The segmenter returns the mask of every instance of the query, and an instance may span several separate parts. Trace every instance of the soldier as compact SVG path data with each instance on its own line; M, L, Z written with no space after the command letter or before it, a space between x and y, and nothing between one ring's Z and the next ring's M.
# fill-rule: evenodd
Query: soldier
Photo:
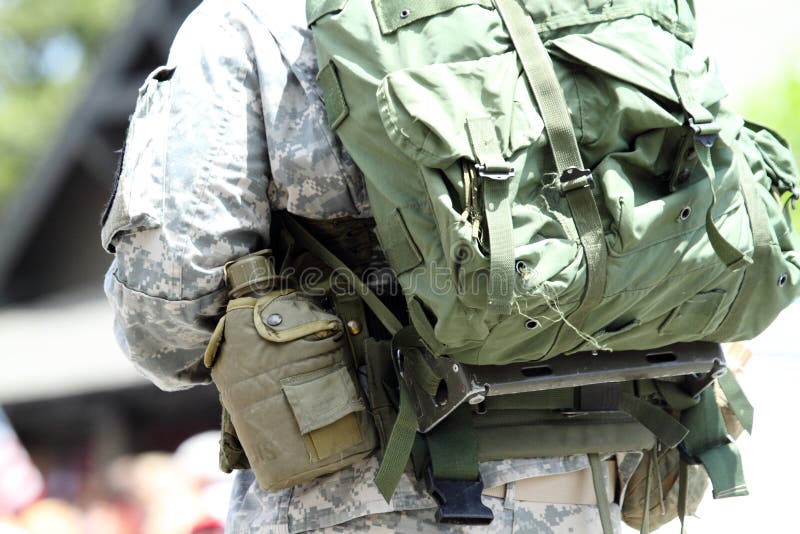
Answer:
M316 79L317 66L311 33L306 26L303 2L270 3L247 0L205 0L188 18L177 35L166 65L154 71L140 88L136 110L131 121L115 193L103 218L102 243L115 257L105 279L105 290L115 314L115 329L120 345L137 368L163 390L178 390L211 382L202 360L216 318L222 314L228 297L223 282L223 266L229 261L269 245L271 212L283 210L312 219L369 218L371 213L361 175L328 127ZM344 532L379 531L424 532L600 532L586 455L487 462L479 466L486 489L483 500L496 516L490 527L444 526L434 522L435 502L409 473L404 475L389 505L372 484L379 460L373 455L349 468L282 491L263 492L249 470L238 474L227 525L227 532ZM640 454L618 454L612 476L622 488L638 465ZM619 528L619 506L612 503L612 518Z

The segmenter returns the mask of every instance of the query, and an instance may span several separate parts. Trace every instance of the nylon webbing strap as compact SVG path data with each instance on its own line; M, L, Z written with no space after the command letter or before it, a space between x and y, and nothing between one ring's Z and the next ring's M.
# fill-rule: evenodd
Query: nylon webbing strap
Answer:
M677 510L681 528L680 533L685 534L686 530L685 525L686 510L688 491L688 464L682 460L679 463L678 493Z
M472 421L471 408L467 405L462 405L436 427L425 435L427 441L434 478L448 480L477 480L479 475L477 451L477 441Z
M676 447L689 433L688 429L662 409L632 394L625 393L621 395L620 409L638 421L657 437L667 448Z
M709 388L702 393L700 403L682 413L681 422L691 431L682 444L684 451L689 457L700 461L705 468L712 483L714 498L723 498L748 494L744 479L740 454L734 442L727 432L722 415L717 405L713 389Z
M709 128L708 133L715 129L714 134L720 131L718 126L711 127L710 125L714 122L714 116L703 106L699 103L695 97L695 92L691 87L691 77L688 72L681 70L674 70L672 74L672 81L682 107L697 126L705 125Z
M748 307L751 306L752 298L760 282L759 277L763 275L759 268L769 262L771 239L768 220L765 209L760 200L756 191L754 182L746 176L739 181L749 218L754 246L753 259L754 267L747 269L737 297L734 301L731 309L717 332L719 339L730 339L734 337L735 331L738 327L738 322Z
M491 117L467 118L467 129L474 154L481 167L479 175L483 177L484 206L489 234L490 258L490 281L488 291L488 308L491 313L507 314L511 312L515 274L514 265L513 228L509 195L509 182L513 174L513 168L504 160Z
M748 433L752 434L754 414L754 408L747 398L736 378L732 373L728 372L717 381L725 396L731 409L743 427Z
M328 265L346 276L349 282L366 304L389 332L393 335L403 328L402 324L397 318L355 273L343 262L330 251L326 247L290 216L285 216L283 220L285 225L297 242Z
M495 0L498 11L508 31L541 112L559 173L570 167L584 168L566 102L548 54L540 38L534 22L517 0Z
M608 475L606 466L602 465L598 454L592 452L588 457L590 465L595 495L601 522L603 534L614 534L614 531L611 519L609 499L607 491L607 477Z
M711 157L711 148L699 141L695 141L695 147L699 160L705 172L708 179L711 195L711 203L706 213L706 220L705 225L709 240L716 254L731 271L735 271L753 264L752 258L738 249L722 236L713 220L713 209L716 203L716 194L714 184L716 174Z
M558 81L550 58L533 21L517 0L495 0L498 11L508 31L540 110L550 143L559 177L571 168L583 170L583 164L564 95ZM593 308L601 302L605 290L607 253L601 220L595 200L589 187L574 187L564 193L586 258L586 284L580 305L567 319L577 329L581 326ZM554 346L573 345L579 341L577 333L562 326L558 339Z
M383 459L377 472L374 481L385 500L389 502L408 462L413 447L417 429L417 421L415 411L407 388L401 379L400 384L400 400L398 414L386 446Z
M650 517L651 495L653 479L653 471L654 455L650 454L647 458L648 463L645 487L645 492L643 514L640 530L640 534L650 534ZM645 461L644 457L641 461Z

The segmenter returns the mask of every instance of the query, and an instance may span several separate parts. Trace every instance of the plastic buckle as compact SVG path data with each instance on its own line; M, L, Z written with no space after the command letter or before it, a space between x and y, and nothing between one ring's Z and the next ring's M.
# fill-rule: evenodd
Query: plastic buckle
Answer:
M704 146L709 148L714 145L721 129L715 121L709 123L699 124L696 123L693 118L688 118L688 126L694 134L694 138Z
M513 167L488 167L487 165L476 163L474 166L478 174L481 178L499 181L505 181L515 176L515 171Z
M562 174L559 179L558 186L559 191L562 197L568 193L575 190L587 188L593 189L595 185L591 170L587 169L580 169L576 167L568 167Z
M484 487L482 479L479 475L477 480L451 480L434 478L431 467L429 464L426 476L427 489L439 506L435 516L437 523L463 525L489 525L494 519L492 510L484 505L481 498Z

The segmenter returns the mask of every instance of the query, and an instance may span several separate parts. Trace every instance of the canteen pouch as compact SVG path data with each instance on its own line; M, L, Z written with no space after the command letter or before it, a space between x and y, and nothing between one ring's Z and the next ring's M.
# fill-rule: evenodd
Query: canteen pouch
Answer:
M290 487L339 470L368 455L375 446L376 438L364 396L354 379L341 320L321 308L311 299L291 289L280 289L257 298L246 297L230 300L226 314L220 321L206 352L205 362L220 393L220 399L260 486L269 491Z

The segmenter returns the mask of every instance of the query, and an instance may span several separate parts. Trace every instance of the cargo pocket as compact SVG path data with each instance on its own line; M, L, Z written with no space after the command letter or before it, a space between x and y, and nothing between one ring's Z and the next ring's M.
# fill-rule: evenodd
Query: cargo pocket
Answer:
M354 380L340 319L320 307L315 301L293 290L283 289L258 298L241 298L230 301L224 320L212 339L205 361L220 392L220 397L260 486L268 491L289 487L338 470L363 458L374 449L376 438L373 423L367 412L365 398Z
M676 308L671 311L658 330L660 336L672 336L678 339L690 332L694 335L702 336L714 330L718 324L721 306L726 295L725 291L720 290L700 293L692 297Z
M290 405L310 457L312 461L319 461L340 453L359 444L363 439L356 413L365 411L364 400L358 396L355 385L347 368L341 364L330 368L280 380L284 393Z

